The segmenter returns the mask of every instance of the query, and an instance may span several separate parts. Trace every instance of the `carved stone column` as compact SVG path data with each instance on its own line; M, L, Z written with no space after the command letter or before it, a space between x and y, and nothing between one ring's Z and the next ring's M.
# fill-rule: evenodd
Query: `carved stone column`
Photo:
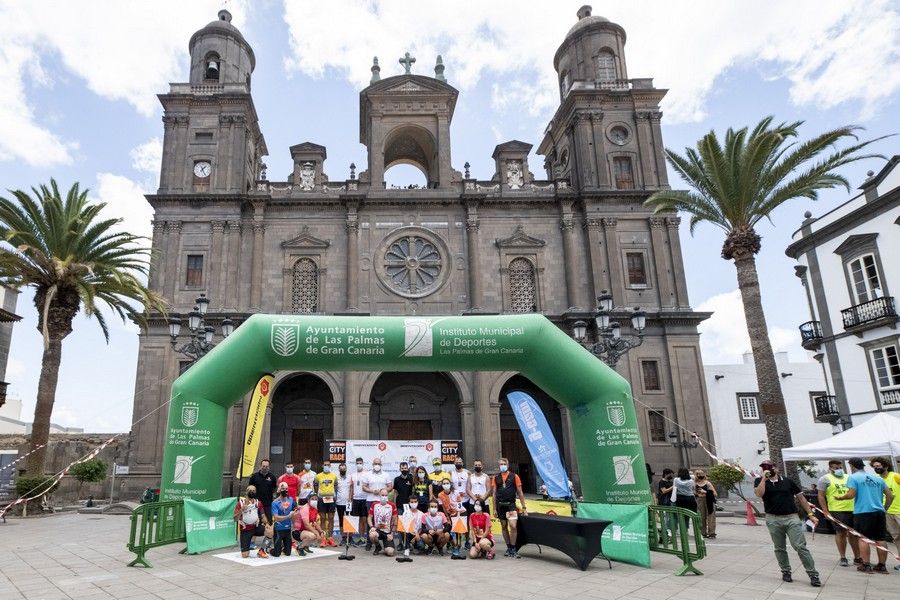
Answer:
M347 232L346 295L346 310L357 310L359 306L359 290L358 286L359 266L359 226L357 208L355 202L347 205L347 211L346 228Z
M238 221L229 221L227 225L225 238L227 250L227 255L224 269L226 273L226 286L223 295L226 299L226 307L230 310L238 310L238 280L241 262L240 256L241 252L241 223Z
M152 224L153 229L151 247L150 267L148 284L150 289L157 292L162 293L162 287L164 279L166 242L164 242L166 234L166 222L154 220Z
M225 256L223 241L225 225L225 221L217 220L210 221L211 233L211 245L209 265L209 274L207 288L213 297L216 304L214 308L221 310L225 306L224 291L224 280L225 276L224 267Z
M262 275L263 271L264 236L265 226L262 221L255 221L252 225L254 238L253 239L253 250L251 278L250 310L255 312L261 310Z
M480 224L475 203L467 203L466 227L467 241L467 261L469 289L469 309L473 311L481 310L483 306L482 287L479 254L479 234Z
M690 306L684 270L683 256L681 250L679 231L678 229L681 219L678 217L666 217L666 224L671 251L677 301L677 306L686 308Z
M664 150L664 144L661 131L661 124L662 112L656 111L650 111L649 116L653 149L656 166L657 182L660 187L668 186L668 182Z
M636 136L638 147L638 158L639 164L634 166L638 171L639 168L640 180L635 179L635 188L644 187L655 187L657 184L657 179L655 175L656 167L656 163L653 150L651 146L651 132L648 111L638 111L635 113L636 119Z
M614 307L620 307L624 306L624 296L623 292L624 282L622 271L622 265L617 234L617 218L603 218L602 223L604 230L604 238L606 245L608 266L609 268L609 290L613 297L613 301Z
M163 294L174 306L175 300L175 292L177 285L177 276L181 259L180 246L182 221L169 221L166 225L166 260L167 264L166 273L166 282Z
M588 257L590 261L590 269L592 276L592 287L591 292L593 295L588 304L588 309L593 303L593 298L599 297L602 291L610 289L610 285L608 281L608 270L604 247L603 247L603 235L601 227L601 219L597 218L590 218L585 221L584 227L586 231L588 247Z
M676 307L676 300L671 287L670 280L671 273L670 268L671 262L666 233L664 232L665 223L664 219L659 217L650 217L649 221L656 274L656 280L659 293L659 301L660 307Z
M571 210L571 205L567 206L563 205L560 222L560 228L562 233L566 288L569 310L581 308L580 295L578 287L580 282L578 276L578 254L575 249L574 230L574 220Z

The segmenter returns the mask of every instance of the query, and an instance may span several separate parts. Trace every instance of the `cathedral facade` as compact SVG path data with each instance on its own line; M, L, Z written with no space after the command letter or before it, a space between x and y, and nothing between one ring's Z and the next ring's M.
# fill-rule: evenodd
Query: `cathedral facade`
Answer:
M150 286L170 301L173 313L187 314L201 292L211 298L206 321L217 329L225 317L238 323L255 313L385 315L433 315L541 313L571 335L576 321L590 322L586 343L597 338L593 317L597 297L610 291L614 317L628 334L634 306L648 314L642 344L621 357L615 368L632 384L647 460L653 467L707 464L700 452L673 445L674 421L710 440L712 436L696 326L709 315L691 310L684 274L677 215L654 215L641 204L655 190L667 187L659 103L667 91L655 88L652 79L628 77L624 52L625 30L584 7L553 59L559 78L559 104L537 148L547 170L538 178L528 170L529 143L513 139L494 148L495 173L489 180L478 179L453 165L449 130L459 92L447 82L439 59L431 76L412 73L410 56L405 57L406 74L382 78L376 60L370 85L360 92L359 137L367 149L367 163L339 181L326 176L326 147L309 141L292 146L293 171L288 181L269 181L263 160L268 151L250 90L255 54L226 11L190 38L190 82L175 84L159 97L164 109L164 145L159 190L146 198L155 209ZM278 372L259 454L270 457L277 472L286 461L321 460L327 439L459 439L467 462L482 457L488 466L507 455L529 489L537 484L529 454L505 396L514 389L530 392L542 407L577 485L577 469L567 410L517 372ZM157 314L140 340L134 419L152 412L168 400L171 383L188 364L171 343L166 319ZM131 489L158 484L167 411L162 408L135 425L129 459ZM236 468L249 397L231 410L226 471ZM397 188L384 184L385 171L396 164L414 165L426 175L427 185Z

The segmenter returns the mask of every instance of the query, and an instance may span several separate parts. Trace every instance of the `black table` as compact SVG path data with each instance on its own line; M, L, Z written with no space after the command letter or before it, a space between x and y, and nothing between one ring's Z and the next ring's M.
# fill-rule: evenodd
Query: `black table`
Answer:
M612 521L540 514L530 514L518 517L517 530L516 550L528 544L546 545L559 550L574 560L577 565L583 572L595 557L600 556L607 561L610 569L612 568L609 559L602 554L601 537L606 527L612 524Z

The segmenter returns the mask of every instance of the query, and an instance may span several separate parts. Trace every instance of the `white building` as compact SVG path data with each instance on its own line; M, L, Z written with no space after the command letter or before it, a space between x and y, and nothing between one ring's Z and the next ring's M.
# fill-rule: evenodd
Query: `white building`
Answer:
M823 422L834 423L836 431L859 423L878 411L900 411L900 358L898 318L894 294L900 292L900 156L894 155L877 175L871 172L860 188L863 192L818 218L813 218L809 212L786 251L787 255L797 260L796 273L806 289L811 319L800 327L804 348L821 353L816 356L826 367L826 392L816 403L817 418Z
M730 462L734 462L748 469L756 468L762 457L768 457L766 432L760 405L755 368L752 353L745 353L742 363L703 365L718 456ZM825 381L821 365L816 362L790 362L786 352L778 352L775 356L794 446L820 440L831 435L830 425L816 422L814 415L814 398L825 395Z
M32 422L21 421L22 404L22 400L16 396L10 395L2 406L0 406L0 434L18 434L29 435L32 430ZM83 433L85 429L76 427L66 427L50 422L50 434L61 433Z

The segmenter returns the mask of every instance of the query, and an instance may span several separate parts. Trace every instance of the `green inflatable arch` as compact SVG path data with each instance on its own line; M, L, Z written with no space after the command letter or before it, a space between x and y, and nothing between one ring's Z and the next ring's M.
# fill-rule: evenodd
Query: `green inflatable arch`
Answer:
M489 316L405 317L253 315L232 334L174 382L167 426L162 474L162 500L221 498L224 451L228 409L250 391L264 374L284 370L337 370L420 372L441 371L519 371L570 410L583 496L586 501L620 504L649 504L650 494L635 411L628 383L548 320L540 315Z

